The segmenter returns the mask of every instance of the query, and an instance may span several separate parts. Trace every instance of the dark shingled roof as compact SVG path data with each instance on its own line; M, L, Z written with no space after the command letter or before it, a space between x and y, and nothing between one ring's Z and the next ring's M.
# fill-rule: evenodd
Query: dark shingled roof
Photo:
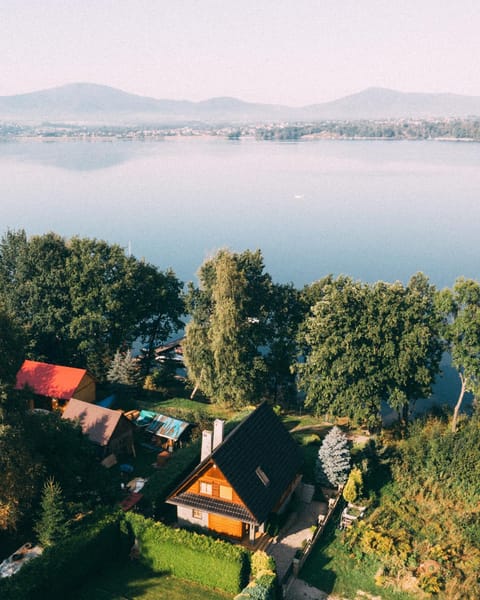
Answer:
M245 507L241 505L228 502L219 499L186 492L176 496L176 503L212 513L227 516L245 522L255 522L255 520Z
M188 478L189 481L211 460L216 464L258 523L264 522L281 498L298 473L302 463L302 456L298 445L268 404L262 403L259 407L243 420L225 439L193 472ZM172 503L183 504L181 499L185 497L181 492L185 480L170 497ZM197 498L196 507L200 508L198 499L205 496L189 495ZM266 485L262 480L265 475L269 479ZM192 505L193 498L189 498L188 505Z

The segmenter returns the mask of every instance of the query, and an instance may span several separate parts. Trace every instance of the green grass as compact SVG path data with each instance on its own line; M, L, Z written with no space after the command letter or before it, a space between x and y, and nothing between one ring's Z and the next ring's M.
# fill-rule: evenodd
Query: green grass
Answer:
M215 591L166 575L153 574L150 570L138 563L130 562L114 567L91 578L85 586L69 594L70 600L159 600L163 599L176 600L225 600L232 597L224 593Z
M336 519L333 519L327 527L323 535L323 539L319 541L300 573L300 577L309 584L326 592L338 594L346 598L353 600L357 597L357 591L360 590L382 598L384 600L414 600L414 596L403 592L397 592L389 589L376 586L374 580L375 574L379 565L373 561L358 563L351 557L342 541L342 533L336 527Z

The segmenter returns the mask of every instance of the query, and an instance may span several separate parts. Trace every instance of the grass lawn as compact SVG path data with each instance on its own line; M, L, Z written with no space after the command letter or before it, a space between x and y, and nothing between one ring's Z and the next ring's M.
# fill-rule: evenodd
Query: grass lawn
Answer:
M357 597L357 591L361 590L386 600L414 600L414 596L401 592L396 592L390 589L382 588L375 585L374 578L378 566L373 562L358 564L349 554L341 539L342 533L336 527L336 520L332 520L327 527L322 540L320 540L302 569L299 577L309 584L329 593L334 593L353 600Z
M114 567L94 577L80 590L73 592L69 595L70 600L128 600L132 599L151 600L183 600L187 598L191 600L225 600L232 597L224 593L210 590L194 584L165 575L154 574L149 570L138 563L129 562Z

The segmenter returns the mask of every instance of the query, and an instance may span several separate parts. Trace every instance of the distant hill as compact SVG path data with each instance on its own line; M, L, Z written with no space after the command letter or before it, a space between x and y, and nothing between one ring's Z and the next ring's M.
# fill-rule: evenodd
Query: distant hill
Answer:
M25 94L0 97L0 120L10 120L36 122L46 121L67 122L90 122L110 124L119 123L160 123L201 122L224 123L228 122L309 121L332 119L377 119L407 117L415 118L456 116L460 117L480 115L480 97L445 94L406 93L380 88L372 88L329 102L298 107L245 102L236 98L224 97L214 98L199 102L150 98L128 93L108 86L86 83L76 83L59 87Z

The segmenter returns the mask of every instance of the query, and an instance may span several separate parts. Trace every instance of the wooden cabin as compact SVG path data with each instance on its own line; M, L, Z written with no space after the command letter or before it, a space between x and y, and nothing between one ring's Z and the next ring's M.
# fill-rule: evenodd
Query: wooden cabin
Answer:
M89 403L74 399L71 399L62 414L62 418L71 420L79 424L84 434L88 436L93 443L100 447L102 457L112 454L118 455L125 454L131 454L135 455L133 436L134 425L125 417L121 411L113 410Z
M201 462L167 499L168 503L176 505L179 524L185 526L200 526L236 539L247 537L253 542L257 534L263 532L268 517L273 513L280 513L286 506L301 478L299 471L302 464L302 456L297 444L270 407L264 402L247 417L223 440L223 422L216 419L213 433L204 431L202 435L202 449Z
M28 360L25 360L17 375L15 389L28 389L32 394L30 401L30 408L42 408L50 410L58 409L62 410L68 401L73 398L87 402L94 402L96 397L96 383L94 378L86 369L82 369Z

